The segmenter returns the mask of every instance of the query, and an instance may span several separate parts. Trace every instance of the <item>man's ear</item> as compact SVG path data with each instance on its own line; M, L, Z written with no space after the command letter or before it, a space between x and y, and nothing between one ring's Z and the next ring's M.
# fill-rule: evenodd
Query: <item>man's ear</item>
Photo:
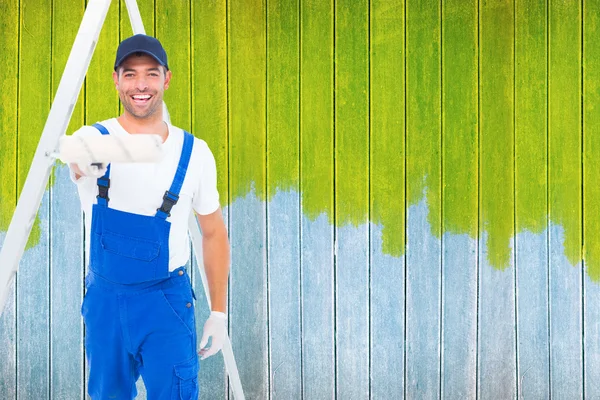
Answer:
M119 78L118 73L117 71L113 71L113 80L115 84L115 87L118 89Z
M166 71L165 77L164 88L165 90L168 89L172 75L172 73L169 69L168 71Z

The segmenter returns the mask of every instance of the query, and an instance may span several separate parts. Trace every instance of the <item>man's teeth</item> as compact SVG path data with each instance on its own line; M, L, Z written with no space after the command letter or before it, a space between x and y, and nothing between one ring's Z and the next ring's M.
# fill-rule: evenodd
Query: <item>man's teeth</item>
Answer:
M152 96L148 95L134 95L133 98L137 100L145 100L150 98Z

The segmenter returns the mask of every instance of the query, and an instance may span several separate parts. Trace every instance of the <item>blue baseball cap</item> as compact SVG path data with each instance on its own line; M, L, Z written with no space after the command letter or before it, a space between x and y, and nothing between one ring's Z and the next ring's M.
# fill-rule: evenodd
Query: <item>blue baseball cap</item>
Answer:
M131 55L137 53L144 53L151 56L160 64L168 70L167 57L166 53L162 45L156 38L142 34L137 34L122 41L118 46L114 68L115 71L126 58Z

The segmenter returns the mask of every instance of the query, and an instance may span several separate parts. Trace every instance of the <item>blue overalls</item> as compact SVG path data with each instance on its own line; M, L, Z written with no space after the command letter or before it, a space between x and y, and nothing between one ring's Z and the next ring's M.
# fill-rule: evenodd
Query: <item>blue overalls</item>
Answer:
M147 390L148 400L195 400L198 396L197 376L199 368L196 344L193 292L188 274L183 266L169 273L169 241L170 223L166 220L176 202L185 177L193 145L193 136L185 131L182 153L173 182L155 216L138 215L109 208L110 164L104 176L97 180L99 192L92 213L89 274L86 278L86 293L82 306L82 312L86 328L85 345L89 368L88 392L93 400L118 399L132 400L137 394L135 383L141 374ZM109 134L104 125L94 124L104 134Z

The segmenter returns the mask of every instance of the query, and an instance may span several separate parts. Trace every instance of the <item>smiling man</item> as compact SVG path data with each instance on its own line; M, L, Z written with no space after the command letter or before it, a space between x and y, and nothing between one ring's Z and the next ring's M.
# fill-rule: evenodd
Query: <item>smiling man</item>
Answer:
M89 266L82 312L86 328L85 348L89 366L88 392L93 399L134 399L137 393L135 383L141 374L150 400L198 399L197 375L199 368L194 311L194 293L185 266L189 257L187 231L188 215L195 210L203 235L204 260L213 311L204 325L200 354L205 358L221 350L226 328L226 298L229 263L229 246L220 208L214 157L205 142L163 120L163 95L172 78L164 48L157 39L144 35L136 35L120 42L112 76L125 112L119 117L81 128L74 135L93 135L106 134L121 136L149 133L160 135L163 140L163 159L156 163L124 164L113 163L106 166L71 164L72 178L76 183L85 217L86 241ZM211 336L211 347L204 348Z

